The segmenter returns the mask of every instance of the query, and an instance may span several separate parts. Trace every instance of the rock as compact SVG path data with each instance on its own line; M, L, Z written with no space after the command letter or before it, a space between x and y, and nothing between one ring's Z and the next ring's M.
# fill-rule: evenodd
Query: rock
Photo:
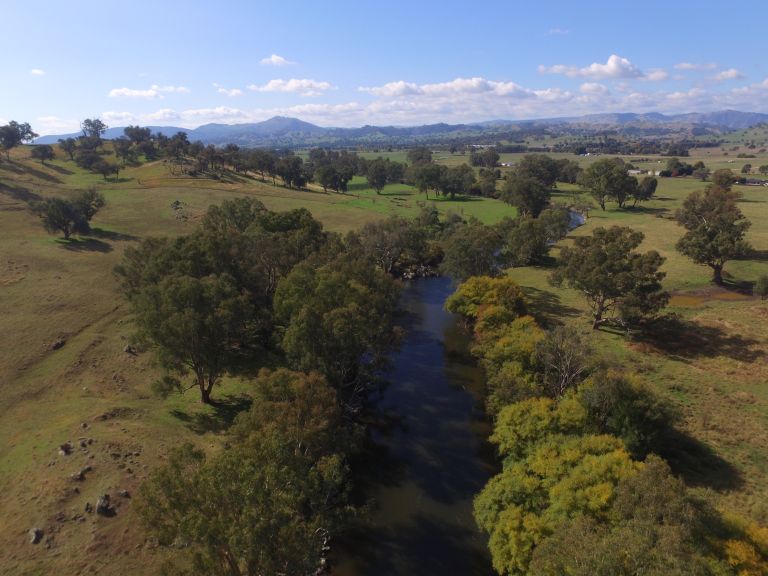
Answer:
M127 353L127 354L135 356L137 353L135 349L131 345L127 345L123 348L123 352Z
M36 544L40 542L43 536L43 531L38 528L33 528L29 530L30 542L32 544Z
M92 466L88 465L85 466L85 467L81 469L80 473L82 474L92 471Z
M80 447L82 448L86 448L88 445L88 443L86 439L81 439L79 442Z
M72 452L73 448L73 444L69 441L65 443L60 445L58 453L62 456L66 456L70 454Z
M62 337L59 337L58 339L51 344L50 349L53 350L57 350L64 346L67 340Z
M89 427L87 426L89 426L87 422L82 422L80 426L84 429Z
M121 490L120 492L119 490L119 495L124 498L129 498L131 497L129 492L126 490Z
M70 475L70 479L74 481L82 481L86 478L85 477L82 471L78 472L77 472Z
M108 494L104 494L97 499L96 506L96 513L103 516L114 516L115 513L113 508L110 505L110 497Z
M93 512L93 507L90 502L87 502L85 506L85 512L90 514L91 513Z

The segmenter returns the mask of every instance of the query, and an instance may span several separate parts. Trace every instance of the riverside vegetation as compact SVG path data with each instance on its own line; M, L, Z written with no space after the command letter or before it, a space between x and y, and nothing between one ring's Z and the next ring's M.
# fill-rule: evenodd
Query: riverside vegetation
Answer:
M9 258L3 284L9 304L19 310L5 319L6 332L21 335L3 368L11 377L3 407L10 445L3 451L2 485L20 502L3 508L3 518L20 522L30 501L12 485L32 471L46 478L39 521L51 549L86 546L71 508L109 486L128 485L136 495L114 518L89 520L103 535L124 529L139 553L108 565L86 551L82 558L39 557L27 550L12 555L10 573L97 567L105 573L153 565L174 573L247 574L312 572L326 561L328 548L363 513L354 496L355 457L365 442L369 396L401 335L396 320L400 276L435 269L462 282L446 307L467 319L488 384L486 404L502 469L476 498L475 512L499 574L765 574L768 545L760 489L765 390L750 387L746 429L756 431L753 438L734 437L731 452L710 435L735 431L699 427L697 410L711 411L718 395L734 395L727 387L699 396L689 371L724 367L739 392L764 371L763 338L749 322L765 305L744 293L765 284L761 249L768 234L768 213L758 192L738 193L732 174L716 170L703 182L684 177L636 179L627 175L629 159L584 162L538 154L515 156L515 167L501 174L491 153L436 161L431 150L416 147L397 158L313 149L305 155L204 146L130 127L123 141L102 141L103 124L88 120L82 138L32 155L23 124L8 125L18 132L0 169ZM96 449L99 484L73 492L59 464L46 467L38 453L83 420L113 452L131 442L140 448L147 466L137 473L111 468ZM710 359L681 361L690 352L669 346L704 329L713 349ZM67 344L38 355L18 344L54 332ZM26 321L56 292L65 306L43 322ZM570 210L589 214L592 200L600 206L569 239ZM749 478L745 485L710 483L712 463L718 473ZM52 274L78 280L82 290L63 290ZM111 539L101 550L115 557L123 544ZM742 411L720 405L716 422ZM96 415L116 415L127 434ZM132 343L122 355L112 353L123 337ZM712 322L725 313L738 329ZM40 271L58 253L50 278ZM716 288L709 288L704 267L712 268ZM59 512L73 520L53 529ZM685 307L686 298L713 305ZM717 453L696 447L711 441ZM46 240L43 229L64 238Z

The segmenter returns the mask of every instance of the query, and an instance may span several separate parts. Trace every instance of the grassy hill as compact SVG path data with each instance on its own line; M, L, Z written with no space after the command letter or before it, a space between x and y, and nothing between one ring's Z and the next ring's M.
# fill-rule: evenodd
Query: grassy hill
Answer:
M146 542L132 511L130 498L116 495L123 489L132 494L150 470L164 459L170 447L186 439L213 451L220 445L223 430L243 401L248 383L226 380L218 395L227 401L216 407L201 406L193 394L159 400L150 395L150 384L160 374L148 353L130 354L131 319L112 272L126 247L146 236L185 234L192 230L207 207L232 196L254 196L274 211L306 206L328 229L345 232L391 214L415 215L425 200L408 186L389 186L377 196L360 177L352 181L348 195L292 190L248 176L229 175L220 180L172 176L162 162L122 170L116 183L83 171L70 162L58 160L44 166L29 158L29 148L19 148L0 164L0 438L0 526L3 574L151 574L167 552ZM549 287L546 268L521 268L509 273L527 289L534 305L557 321L569 322L591 334L597 350L653 383L683 414L676 469L718 505L768 523L768 334L768 305L747 294L749 283L768 270L768 188L745 188L741 208L753 224L748 237L758 251L754 260L728 263L730 289L714 289L709 282L709 271L682 258L673 248L682 231L670 217L687 193L703 186L693 179L662 179L656 199L632 211L593 211L586 225L574 234L587 234L597 226L618 223L644 231L644 249L654 248L667 257L665 286L673 293L671 309L682 317L685 330L652 341L636 342L609 331L591 332L585 319L583 299L574 291ZM42 196L67 196L92 185L104 193L108 205L94 218L92 235L68 243L46 233L27 204ZM442 213L451 210L491 223L515 211L495 200L436 201ZM108 519L83 511L102 493L111 493L118 515ZM46 532L41 545L29 545L27 531L37 526ZM556 199L569 202L576 190L562 185ZM75 448L69 456L58 455L59 446L70 440ZM736 169L725 157L703 158L707 164L719 162ZM466 155L445 156L444 163L466 162ZM70 478L89 465L83 481ZM766 157L739 162L768 163Z

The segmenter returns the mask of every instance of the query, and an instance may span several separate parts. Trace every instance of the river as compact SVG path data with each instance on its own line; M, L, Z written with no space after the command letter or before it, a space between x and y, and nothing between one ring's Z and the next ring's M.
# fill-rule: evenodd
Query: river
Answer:
M478 531L472 515L472 500L495 471L492 452L486 441L490 428L482 413L484 377L468 353L469 337L461 328L456 317L444 311L443 304L454 288L448 278L428 278L406 283L400 302L407 315L407 332L400 349L392 358L392 369L387 376L390 384L383 389L377 403L380 424L373 427L371 447L365 462L365 496L371 500L370 521L360 536L343 543L343 550L333 563L332 576L394 576L398 575L493 576L485 537Z

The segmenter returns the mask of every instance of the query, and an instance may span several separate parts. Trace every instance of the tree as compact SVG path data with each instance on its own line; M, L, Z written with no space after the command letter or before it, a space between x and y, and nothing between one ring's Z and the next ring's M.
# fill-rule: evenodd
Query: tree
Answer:
M760 296L761 299L764 300L768 297L768 275L763 275L759 276L754 285L753 292L756 295Z
M604 211L607 199L612 199L618 203L619 208L623 208L627 199L636 194L637 180L628 174L624 161L618 158L613 159L607 158L595 162L580 174L579 185L590 192Z
M45 160L51 160L55 158L55 154L52 146L48 145L38 145L33 147L31 153L32 157L41 161L41 164L45 165Z
M320 265L306 261L295 266L288 275L279 282L274 299L275 316L280 327L281 345L293 369L321 372L328 382L347 396L355 396L367 388L376 370L386 364L389 352L398 341L392 318L399 297L399 287L388 275L365 260L348 254L341 254L327 263Z
M742 166L741 171L742 174L747 174L751 173L752 167L752 165L748 163Z
M546 209L536 219L529 216L513 219L505 219L496 226L504 240L500 255L504 265L513 266L524 266L543 263L548 255L553 244L565 237L570 227L570 215L567 209L561 208Z
M93 188L83 191L76 195L73 201L74 204L88 223L93 217L105 204L104 196Z
M579 176L582 171L582 169L577 161L564 158L557 161L558 171L557 181L573 184L576 184Z
M682 206L676 213L677 222L687 230L675 247L684 255L692 259L695 263L709 266L713 271L713 281L720 286L723 282L722 271L727 261L743 257L749 253L750 245L743 239L750 224L736 204L741 195L729 189L715 184L707 187L704 192L694 192L687 197Z
M317 168L314 173L314 178L323 188L326 193L328 188L339 191L339 175L337 170L331 165L324 165Z
M124 128L124 133L125 137L129 139L132 143L137 144L151 140L151 129L147 127L143 128L137 125L137 126L130 125Z
M538 343L535 350L536 362L540 367L542 385L546 394L554 398L561 398L568 392L575 389L586 377L589 372L591 351L588 341L576 330L567 326L561 326L548 331L544 339Z
M364 226L359 235L360 245L364 254L371 259L385 273L390 274L405 264L419 262L427 252L426 237L423 229L418 227L413 221L394 216L385 220L369 223Z
M443 173L440 184L440 189L444 195L450 195L451 199L454 199L456 195L467 195L475 180L475 174L473 169L467 164L463 164L458 166L449 168Z
M558 162L546 155L542 154L527 154L518 163L515 167L516 176L523 177L533 178L540 181L546 188L552 188L557 180L560 170Z
M589 305L593 319L593 330L609 320L605 315L616 312L623 322L633 323L639 320L636 316L639 312L644 316L653 315L666 305L669 295L662 290L661 281L666 274L658 270L665 259L654 250L641 254L634 251L642 241L645 235L626 227L613 226L607 229L601 227L594 230L592 236L576 237L573 247L562 247L557 270L551 275L551 280L556 286L564 282L583 293Z
M758 169L759 173L762 175L768 175L768 164L764 164L766 165L761 165Z
M41 218L44 228L50 233L63 232L64 238L68 240L73 233L80 234L87 234L90 230L88 221L78 205L73 202L59 198L48 198L33 205L33 211Z
M84 137L100 142L102 135L107 131L108 127L104 122L97 118L92 119L86 119L81 122L81 129Z
M502 472L491 479L475 499L474 512L477 523L488 536L493 565L498 573L519 576L532 575L529 566L537 547L568 519L579 516L601 519L609 511L621 481L636 474L641 465L632 461L619 439L606 435L585 435L586 415L574 399L570 398L557 402L542 397L509 405L500 411L491 441L497 445L503 464Z
M70 137L65 139L59 139L58 143L62 150L68 154L70 160L74 160L74 154L77 148L77 141L73 138Z
M497 254L502 244L502 238L494 228L484 225L478 221L474 220L466 224L460 225L445 239L443 247L445 253L440 271L456 280L461 281L473 276L494 275L498 272Z
M729 169L718 169L713 173L712 178L712 184L717 187L730 189L732 185L736 182L737 178L735 174Z
M432 153L430 149L424 146L413 148L408 150L407 155L407 159L410 164L428 164L432 162Z
M621 479L615 491L615 498L605 518L577 516L558 526L552 535L544 540L533 553L530 567L531 573L543 576L593 576L597 575L634 576L639 574L679 576L709 576L720 571L711 570L711 540L706 533L706 523L710 515L703 505L689 496L682 481L674 477L665 462L656 456L650 456L638 473Z
M407 176L409 181L428 197L429 190L439 191L442 180L447 170L447 167L430 162L428 163L419 163L411 165L407 171Z
M388 179L387 168L386 162L383 159L379 158L370 162L366 175L367 180L369 185L379 194L387 183Z
M266 574L301 576L315 572L320 565L324 546L342 523L346 512L346 468L341 454L331 453L310 456L294 448L294 439L282 429L253 430L247 440L213 457L207 457L203 451L186 444L172 452L166 465L156 470L139 490L136 507L146 529L166 547L182 540L189 559L187 568L177 560L166 564L164 573L188 576L198 575L259 576ZM318 401L312 407L322 415L324 410L331 407Z
M30 142L39 136L33 132L29 123L19 123L15 121L11 121L6 125L0 126L0 147L5 150L7 159L10 160L10 150L25 142Z
M653 177L646 176L639 183L634 190L632 195L634 200L633 207L639 202L647 201L651 199L655 193L658 184L658 180Z
M530 176L521 176L513 173L508 175L500 196L502 200L516 207L521 216L530 216L534 218L538 217L542 210L549 204L550 198L550 189L542 181Z
M154 347L161 364L167 369L178 374L193 373L194 380L192 386L199 388L201 401L207 404L211 403L211 392L221 376L233 369L253 338L252 325L255 313L247 295L240 292L231 276L224 274L199 278L175 274L163 278L157 283L144 286L130 300L141 340Z

